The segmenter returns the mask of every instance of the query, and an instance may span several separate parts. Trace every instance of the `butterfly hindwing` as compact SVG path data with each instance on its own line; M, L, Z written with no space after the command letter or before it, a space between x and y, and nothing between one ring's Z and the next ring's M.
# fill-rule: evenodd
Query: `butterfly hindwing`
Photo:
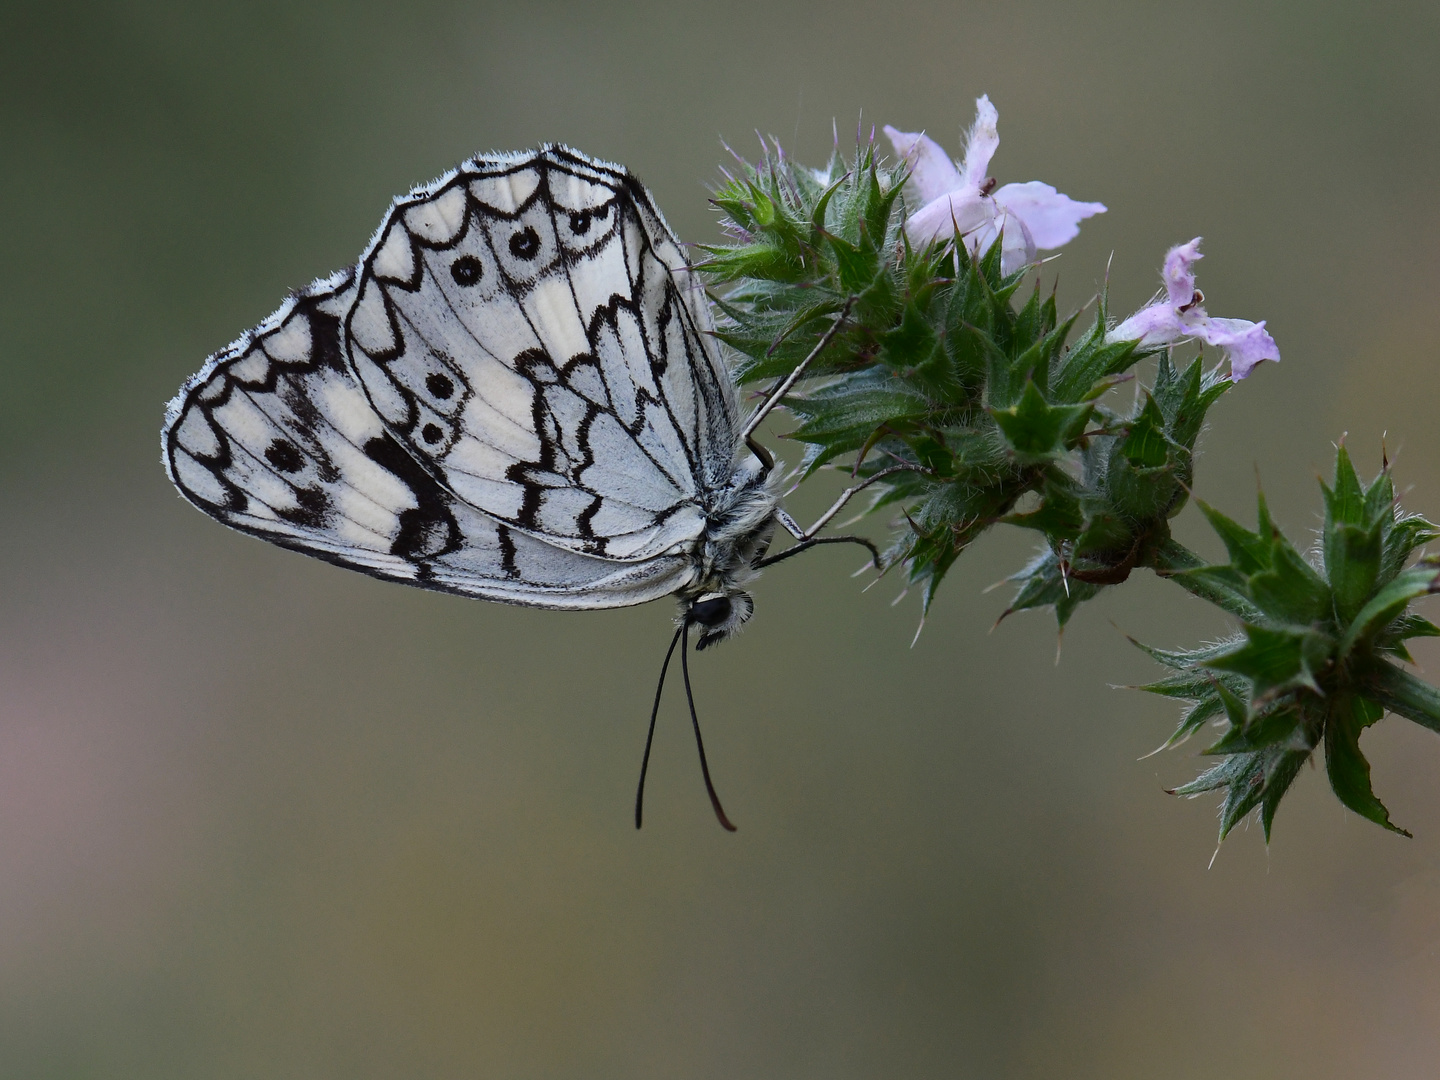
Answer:
M231 346L214 355L168 407L164 435L165 464L172 481L193 504L231 527L373 575L475 596L550 607L610 606L642 602L672 592L687 569L677 556L624 566L551 545L514 529L456 498L394 438L344 360L341 322L355 301L354 275L346 271L293 295L275 314Z
M620 562L649 560L693 541L703 528L705 495L726 484L734 464L736 406L730 382L707 336L709 311L674 239L643 188L628 173L558 148L522 156L476 159L395 204L358 267L355 301L346 321L345 344L354 371L390 434L460 500L514 529L564 549Z
M349 372L340 345L340 323L354 297L353 275L341 274L294 296L260 326L211 358L171 404L167 416L165 446L167 468L181 492L207 512L233 526L282 542L307 542L319 549L350 553L369 568L405 574L408 568L390 554L400 531L400 514L419 505L395 474L365 453L366 446L384 445L386 430Z

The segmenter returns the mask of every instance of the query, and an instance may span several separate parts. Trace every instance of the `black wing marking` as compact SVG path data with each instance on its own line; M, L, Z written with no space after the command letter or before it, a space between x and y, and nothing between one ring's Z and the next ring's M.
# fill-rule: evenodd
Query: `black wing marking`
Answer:
M354 275L346 271L294 295L263 324L211 358L168 405L162 451L168 475L189 501L230 527L375 576L473 596L547 607L600 607L639 603L674 591L690 571L682 558L667 558L627 567L555 547L516 531L455 498L388 431L342 357L342 320L355 299Z
M458 498L524 532L564 548L621 561L640 561L695 542L712 496L729 482L736 453L736 407L732 385L708 337L710 312L672 235L642 186L626 172L553 147L520 157L476 159L395 204L360 264L356 301L346 322L347 353L358 377L392 434Z

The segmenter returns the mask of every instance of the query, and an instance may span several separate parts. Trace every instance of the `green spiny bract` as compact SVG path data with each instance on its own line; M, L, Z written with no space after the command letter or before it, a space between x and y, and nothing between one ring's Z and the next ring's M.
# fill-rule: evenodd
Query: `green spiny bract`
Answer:
M1405 569L1415 550L1440 534L1429 521L1400 512L1387 465L1367 488L1360 482L1343 445L1338 451L1333 486L1323 486L1327 513L1316 558L1307 560L1274 525L1261 495L1258 530L1251 532L1203 502L1198 504L1228 549L1229 564L1203 567L1194 559L1172 559L1171 579L1240 618L1242 634L1226 642L1183 652L1145 651L1176 674L1140 689L1190 702L1167 746L1176 744L1212 720L1225 725L1222 736L1204 751L1223 760L1174 793L1188 795L1223 789L1220 837L1258 806L1267 841L1277 806L1305 761L1322 745L1331 786L1344 805L1386 828L1401 833L1371 789L1369 765L1358 746L1359 735L1389 710L1440 732L1440 693L1396 665L1410 659L1405 640L1440 634L1440 629L1409 610L1413 600L1440 590L1440 559L1427 556Z
M1079 472L1051 469L1037 493L1041 496L1035 508L1003 518L1006 522L1041 531L1048 547L1036 560L1012 577L1021 587L1006 613L1053 604L1062 628L1079 603L1095 595L1102 587L1125 581L1136 566L1161 566L1171 542L1168 521L1184 507L1193 475L1194 448L1207 410L1231 385L1227 379L1204 373L1198 357L1180 374L1166 354L1160 355L1153 388L1141 391L1130 413L1120 416L1097 402L1091 419L1096 422L1078 448ZM1091 332L1096 354L1114 356L1097 377L1088 371L1075 385L1090 379L1090 393L1097 394L1108 388L1121 363L1134 363L1129 344L1103 345L1103 318ZM1084 355L1087 340L1071 353Z
M1186 501L1195 444L1206 410L1230 384L1193 364L1181 375L1162 357L1154 386L1123 416L1100 400L1141 357L1133 342L1107 342L1103 301L1091 328L1067 345L1077 316L1059 320L1053 295L1043 297L1038 283L1021 304L1017 297L1028 269L1003 276L1000 243L978 257L954 240L916 250L905 239L904 173L863 144L848 162L836 155L824 171L792 165L776 143L755 166L744 162L713 194L732 243L708 247L700 268L721 289L719 337L740 354L735 376L743 384L784 378L815 348L842 313L845 322L784 402L799 423L787 436L805 444L801 479L824 466L842 467L862 481L901 465L878 482L871 508L899 508L898 535L886 555L886 566L902 565L928 611L941 579L968 544L991 525L1006 522L1042 532L1046 553L1015 577L1022 584L1010 610L1053 605L1062 626L1079 602L1153 558L1169 539L1168 520Z

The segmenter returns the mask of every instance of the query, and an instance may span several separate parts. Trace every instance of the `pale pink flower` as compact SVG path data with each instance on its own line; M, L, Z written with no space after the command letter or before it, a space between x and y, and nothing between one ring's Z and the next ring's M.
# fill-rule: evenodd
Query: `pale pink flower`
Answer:
M1002 273L1009 274L1035 260L1037 251L1058 248L1079 234L1079 221L1107 210L1103 204L1076 202L1039 180L996 187L994 179L987 176L989 163L999 144L997 112L986 95L977 100L977 120L968 135L964 159L958 168L935 141L922 133L904 133L886 125L884 132L911 169L910 185L921 206L906 222L906 233L912 243L922 245L954 235L960 236L971 250L980 256L1002 236Z
M1263 360L1280 361L1280 355L1275 341L1265 329L1265 322L1210 317L1203 306L1204 295L1195 288L1194 263L1203 257L1199 251L1200 236L1187 243L1174 247L1166 255L1163 274L1166 295L1134 314L1106 334L1107 342L1137 340L1141 349L1158 348L1194 338L1227 351L1231 366L1231 378L1236 381L1243 379Z

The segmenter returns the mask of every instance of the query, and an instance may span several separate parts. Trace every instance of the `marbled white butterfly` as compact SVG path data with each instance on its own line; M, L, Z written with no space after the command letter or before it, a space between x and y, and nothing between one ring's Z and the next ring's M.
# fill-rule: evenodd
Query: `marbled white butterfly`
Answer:
M546 608L617 608L675 594L682 613L660 677L692 624L701 650L735 632L754 611L744 586L763 567L821 542L861 542L858 537L817 537L851 492L807 531L781 509L774 460L751 433L803 371L804 363L746 420L714 339L709 302L649 193L628 171L557 145L536 152L477 157L395 202L357 265L293 293L273 315L210 358L168 405L163 434L163 462L172 481L192 504L232 528L374 576L464 595ZM780 555L765 557L777 523L797 541ZM701 745L701 764L717 816L730 829L710 782ZM648 737L636 809L639 826Z

